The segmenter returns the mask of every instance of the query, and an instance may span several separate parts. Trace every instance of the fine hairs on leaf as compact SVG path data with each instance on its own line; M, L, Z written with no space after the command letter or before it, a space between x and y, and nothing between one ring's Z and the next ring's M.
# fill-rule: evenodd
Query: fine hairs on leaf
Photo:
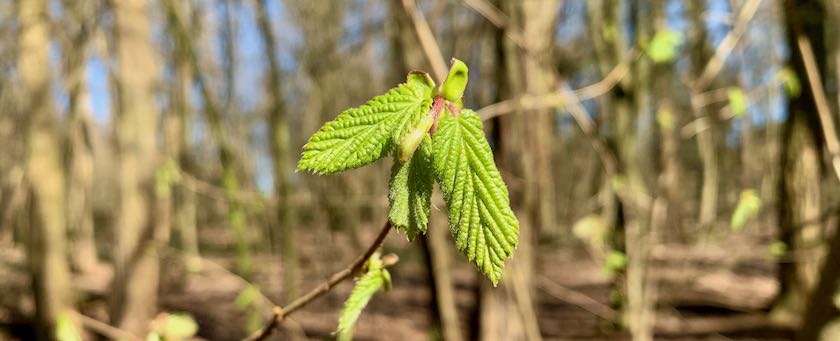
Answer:
M425 114L432 101L431 96L434 90L434 84L426 74L410 73L406 82L382 95L375 97L362 106L346 110L337 116L335 120L328 122L317 131L304 146L302 155L297 168L301 170L311 171L320 174L330 174L364 166L384 157L392 151L396 141Z
M420 233L426 234L429 218L432 192L435 179L433 170L431 140L427 134L411 159L405 163L395 160L392 168L389 186L389 201L390 207L389 218L395 227L404 231L407 239L411 241Z
M458 250L465 254L495 285L500 279L505 259L510 257L518 242L518 222L510 207L507 189L494 163L492 151L484 135L480 118L476 113L470 110L463 110L458 116L446 116L440 120L438 130L433 138L433 148L435 172L449 210L450 227Z
M409 74L406 82L356 108L346 110L320 128L305 145L297 169L318 174L331 174L368 165L390 154L394 157L389 183L389 221L396 228L403 231L409 241L428 230L432 193L435 180L439 183L448 211L449 226L458 250L496 285L501 278L505 260L511 257L518 243L519 222L511 209L507 189L494 162L492 151L483 131L481 119L473 110L464 109L462 96L468 82L468 68L462 61L453 58L449 74L438 90L427 73L414 71ZM390 278L378 259L374 257L369 260L368 270L357 282L341 316L338 330L340 339L349 338L352 327L365 305L380 288L390 285Z

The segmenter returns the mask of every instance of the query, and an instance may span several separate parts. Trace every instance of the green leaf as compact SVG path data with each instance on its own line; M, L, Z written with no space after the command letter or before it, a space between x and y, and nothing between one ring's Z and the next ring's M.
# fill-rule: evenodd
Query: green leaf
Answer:
M734 117L739 117L743 116L746 112L748 106L748 102L747 98L742 89L735 87L731 87L727 89L727 96L729 101L729 105Z
M801 84L799 78L795 72L789 68L782 68L775 76L776 80L782 83L787 93L791 98L795 98L799 96L801 92Z
M374 295L387 284L390 287L390 274L383 267L383 262L379 259L377 255L372 255L368 262L367 272L358 279L355 286L352 291L345 304L340 317L337 332L339 335L339 339L348 340L352 337L352 329L362 311Z
M609 276L613 276L618 273L626 269L628 262L627 256L623 253L619 251L612 250L605 257L603 265L603 269Z
M754 189L747 189L741 192L739 200L731 218L731 229L735 231L741 230L745 226L747 222L753 218L759 213L761 205L761 200Z
M433 137L433 149L435 173L449 211L449 225L458 249L485 274L496 285L500 279L505 259L510 257L518 242L519 223L510 207L507 189L496 167L490 147L484 135L480 118L476 113L470 110L462 110L460 115L444 114L439 121L437 130Z
M194 319L189 314L183 313L174 313L167 316L163 330L163 335L165 335L165 340L170 341L184 340L193 336L198 332L198 326Z
M650 41L645 50L650 59L656 63L670 62L676 58L678 54L678 48L684 38L679 32L667 29L658 31Z
M432 142L427 133L424 139L413 156L405 164L395 159L391 172L389 196L390 209L389 218L393 226L404 231L408 240L413 240L418 234L427 232L434 179L434 171L432 163Z
M453 57L451 61L452 64L447 77L441 87L440 95L448 101L453 102L461 98L468 82L468 68L463 62Z
M414 71L407 76L407 81L392 89L385 94L375 97L362 106L346 110L337 116L335 120L326 123L312 136L304 147L297 169L322 174L329 174L365 166L387 155L406 133L429 109L435 85L427 74Z

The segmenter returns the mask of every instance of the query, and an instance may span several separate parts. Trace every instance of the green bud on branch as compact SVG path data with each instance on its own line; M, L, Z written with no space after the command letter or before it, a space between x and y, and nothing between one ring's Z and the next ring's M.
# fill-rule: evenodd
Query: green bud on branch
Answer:
M461 98L468 82L468 68L463 62L453 57L451 61L452 64L447 77L441 86L440 95L441 96L448 101L453 102Z

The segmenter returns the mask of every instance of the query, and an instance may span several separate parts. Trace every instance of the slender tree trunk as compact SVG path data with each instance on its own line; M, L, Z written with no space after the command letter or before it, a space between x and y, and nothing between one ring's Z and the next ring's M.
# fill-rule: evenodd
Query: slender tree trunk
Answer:
M513 195L524 195L519 202L525 214L521 216L520 242L513 260L509 261L499 289L492 289L482 281L481 301L480 336L482 340L541 340L534 298L534 284L533 280L535 244L541 230L552 231L556 218L554 187L551 183L554 128L554 117L549 109L542 112L518 112L508 119L500 121L500 147L497 151L501 160L517 162L516 167L505 167L520 171L525 181L524 191ZM553 91L555 71L551 62L551 48L559 1L522 2L504 1L501 6L510 18L509 26L504 29L520 31L527 51L522 51L503 35L499 36L503 50L504 69L507 74L502 76L503 82L510 82L509 92L500 96L524 93L533 94L544 94Z
M289 148L290 144L288 123L284 109L281 79L281 71L277 61L276 41L271 23L266 13L266 0L257 0L255 3L256 15L262 37L269 69L267 87L271 142L270 146L273 156L273 172L275 197L277 204L276 221L281 229L280 240L282 251L284 300L289 301L298 296L299 269L294 226L295 221L289 200L290 188L289 180L290 164Z
M819 267L825 251L823 239L824 226L812 219L821 213L821 147L818 136L820 128L812 93L813 89L804 85L800 96L791 99L788 106L789 117L784 129L781 146L781 172L779 190L779 200L780 240L786 243L794 256L794 262L781 263L780 270L781 291L773 310L773 317L784 322L797 324L801 322L799 318L805 311L807 299L811 294L819 278ZM810 8L818 4L814 1L785 1L785 23L788 29L788 39L791 44L795 44L796 34L800 30L809 37L820 59L818 69L825 71L822 46L823 16L815 17ZM792 52L790 61L791 67L801 78L806 75L804 63L799 52ZM802 20L806 14L808 20Z
M189 33L184 25L183 16L178 10L173 0L168 0L163 3L178 38L183 44L189 59L190 67L202 97L204 106L203 111L210 128L212 136L217 145L219 158L222 168L222 174L221 179L228 205L227 220L235 240L236 258L236 272L245 279L250 279L252 263L250 245L246 232L247 218L240 191L240 181L236 169L236 160L224 128L219 105L201 69L199 59Z
M189 151L190 147L189 139L192 129L193 110L189 96L193 86L193 75L190 63L189 50L190 42L180 39L171 19L167 23L167 28L175 43L174 50L172 54L174 73L174 79L172 93L172 111L167 119L171 123L166 125L166 131L172 160L177 164L179 170L184 170L191 166ZM190 189L179 185L174 191L174 200L173 226L179 237L180 245L184 253L184 259L188 272L198 272L201 268L201 261L198 242L198 234L196 218L196 194ZM197 36L192 18L193 9L189 2L179 2L180 7L175 10L183 14L184 22L184 29L190 32L192 37Z
M158 79L157 57L153 52L151 14L147 2L142 0L126 0L113 3L117 35L117 45L116 54L118 66L117 82L118 86L118 115L116 119L116 131L119 150L119 175L120 197L118 222L114 230L114 262L115 276L113 292L112 319L115 326L138 335L144 335L157 308L157 293L159 277L159 260L156 240L159 236L156 223L152 218L154 207L154 182L158 164L156 142L157 114L158 110L155 105L155 89Z
M696 138L702 165L702 180L700 197L698 223L704 227L708 227L715 222L717 215L717 209L719 186L719 163L717 157L714 132L714 123L712 127L705 129L697 134ZM705 22L703 16L706 6L699 1L690 3L692 27L691 41L693 46L692 66L692 74L696 77L700 76L710 55L707 51L707 38ZM714 115L710 115L709 111L701 107L695 100L697 96L692 93L691 100L692 111L696 119L704 118L714 121ZM706 89L693 89L700 92Z
M59 134L56 126L53 99L50 89L49 43L47 2L42 0L18 2L18 18L20 26L18 66L25 97L24 107L29 116L27 135L27 154L26 169L31 200L28 243L28 256L36 307L36 319L38 326L38 338L46 340L55 338L53 333L57 317L72 306L69 269L66 256L65 186L61 160Z
M69 94L69 156L67 194L67 227L71 236L72 264L74 268L83 272L92 270L98 263L97 253L94 236L92 197L93 177L93 162L91 128L91 110L89 106L89 94L84 78L88 46L93 34L93 18L96 9L89 3L73 3L65 4L78 29L72 40L64 48L68 51L66 83Z

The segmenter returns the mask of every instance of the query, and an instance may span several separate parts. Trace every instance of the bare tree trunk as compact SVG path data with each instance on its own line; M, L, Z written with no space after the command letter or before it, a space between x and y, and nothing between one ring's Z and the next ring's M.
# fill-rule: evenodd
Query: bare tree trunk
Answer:
M812 220L821 213L821 146L817 137L820 129L812 94L813 89L804 85L801 95L789 101L789 118L783 132L779 197L780 240L786 243L795 257L793 262L782 263L780 267L780 276L781 290L773 311L773 317L784 322L797 324L801 322L798 318L806 311L805 302L812 292L819 277L819 267L825 251L823 239L824 228L821 223ZM788 28L788 40L795 43L795 30L802 29L811 39L818 54L823 57L821 39L813 39L818 32L822 32L822 17L813 17L812 12L804 8L816 4L812 1L786 1L785 6L785 23ZM806 75L805 66L800 54L793 52L791 56L790 65L798 75ZM811 26L800 28L796 26L806 23L801 19L806 12Z
M180 39L170 19L166 24L170 34L174 37L175 45L172 55L173 65L175 74L172 92L172 113L166 118L170 123L165 126L172 160L178 165L178 169L183 170L191 165L189 154L190 147L189 139L192 129L193 110L189 97L193 84L192 80L193 76L190 62L188 41ZM184 259L188 272L198 272L201 268L201 261L198 242L198 234L196 218L196 194L190 189L180 186L175 189L174 196L175 197L173 219L174 228L179 236L180 245L184 253ZM189 2L179 2L180 7L176 10L183 15L185 29L189 31L194 38L197 34L194 29L195 24L192 19L193 8Z
M290 144L289 129L284 106L283 94L281 90L281 71L277 61L276 41L271 23L266 13L266 0L256 0L255 5L255 12L262 37L269 69L267 86L271 142L270 146L273 157L274 193L277 206L275 221L279 224L280 230L281 255L283 274L283 286L284 300L289 301L298 296L299 269L294 229L295 221L289 200L290 188L289 182L290 162L289 148Z
M534 284L533 280L535 244L541 230L552 231L556 219L555 198L555 187L551 184L554 129L554 116L547 112L518 112L508 119L500 121L500 160L517 162L516 167L507 167L520 170L525 182L521 206L527 214L521 215L520 243L512 260L508 262L506 273L498 290L483 284L481 294L480 338L484 340L541 340L534 299ZM521 93L544 94L553 91L555 71L551 62L551 47L559 1L522 2L504 1L501 6L511 20L506 30L521 31L526 51L522 51L503 34L499 35L504 65L507 74L502 76L511 85L502 96Z
M136 335L144 335L157 308L157 294L159 275L156 222L152 218L154 207L154 185L157 160L156 136L158 111L155 105L155 89L158 79L158 68L152 40L150 9L147 2L142 0L126 0L113 3L117 42L116 54L118 66L118 111L116 131L119 150L119 172L120 196L118 223L114 229L114 263L115 275L113 292L112 315L113 324Z
M65 4L78 30L73 38L64 47L67 52L67 67L66 84L69 94L70 129L68 143L70 147L67 192L67 226L71 236L72 264L74 268L84 272L93 269L98 263L94 234L92 202L93 170L92 138L90 129L91 111L89 104L89 95L84 76L89 43L94 33L93 20L96 10L93 3L74 2Z
M18 18L20 26L18 66L25 95L24 107L29 116L27 138L27 154L26 169L31 200L30 225L28 240L28 256L36 307L36 319L39 331L38 339L53 339L56 319L65 309L71 308L71 294L69 268L66 257L65 184L61 160L59 134L56 126L53 99L50 89L49 43L47 2L42 0L18 2Z
M452 267L450 249L452 245L446 241L447 223L445 219L436 218L432 216L427 234L421 237L428 256L430 274L434 287L434 293L443 336L445 341L458 341L463 340L456 302L451 267Z
M222 186L227 200L228 208L227 220L235 240L237 274L246 279L250 279L252 263L250 245L246 232L247 216L240 195L240 181L236 169L236 160L224 128L219 104L211 90L206 78L200 67L200 63L195 48L182 19L183 15L179 12L173 0L164 1L164 6L174 31L184 48L189 58L190 67L202 97L204 106L203 110L210 127L211 133L217 145L219 158L222 168Z
M712 123L712 127L699 132L696 137L702 165L702 180L700 197L698 223L703 227L708 227L715 222L717 215L717 209L719 186L719 166L715 144L714 127ZM692 59L692 73L696 78L701 75L710 54L707 51L705 22L702 16L707 7L700 2L692 2L690 6L692 29L691 37L693 54ZM693 114L698 119L708 119L714 121L714 115L709 115L708 111L700 106L695 100L697 96L691 95L691 102ZM706 89L695 89L700 92Z

